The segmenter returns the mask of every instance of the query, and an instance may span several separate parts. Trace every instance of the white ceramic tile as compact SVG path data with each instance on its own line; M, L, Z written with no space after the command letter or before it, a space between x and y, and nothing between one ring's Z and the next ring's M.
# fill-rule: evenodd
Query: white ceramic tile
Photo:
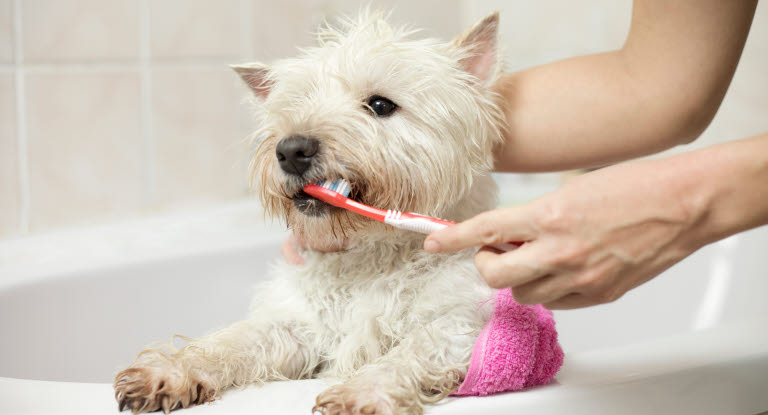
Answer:
M13 76L9 74L0 74L0 238L17 233L19 229L19 202L17 140L15 98L15 92Z
M322 8L318 2L305 0L272 1L264 0L254 0L253 7L253 17L251 23L252 43L254 47L254 59L267 62L275 59L293 56L297 53L297 47L313 46L314 42L313 32L322 19Z
M355 16L368 4L357 0L299 1L273 2L261 0L256 0L254 6L253 33L257 59L268 60L296 55L296 47L313 46L315 42L312 33L324 19L331 21L341 16ZM390 22L399 25L408 25L422 30L421 36L435 36L448 40L460 32L459 0L426 0L417 2L401 0L385 0L372 3L371 8L375 10L392 11Z
M0 63L8 63L13 62L13 4L12 0L0 0Z
M423 30L423 34L416 36L434 36L444 40L449 40L460 34L465 29L461 25L459 0L438 0L412 1L398 0L393 2L393 13L392 18L395 23L400 23L409 25Z
M152 134L156 157L156 186L157 200L162 205L183 205L235 198L246 194L246 147L243 140L241 99L246 92L233 72L226 65L219 69L180 69L166 68L153 70L153 91L152 98L153 125Z
M460 15L460 0L422 0L418 1L396 0L384 0L371 3L371 8L393 12L389 20L394 24L412 26L423 31L416 37L436 37L446 40L450 40L462 31ZM330 0L330 6L327 13L330 18L340 14L351 16L356 16L362 7L366 6L366 3L355 0Z
M150 5L150 36L152 56L158 58L211 57L235 57L239 55L241 38L240 21L240 0L220 0L215 2L208 0L151 0Z
M129 59L138 57L139 43L139 2L118 0L70 0L66 1L48 0L24 0L22 4L22 17L24 52L26 59L32 62L114 60Z
M587 0L576 2L565 0L551 0L544 3L519 0L462 0L462 26L467 27L483 16L495 10L501 11L501 36L510 69L515 70L556 60L589 53L601 52L621 47L628 31L631 17L632 2L628 0Z
M140 136L139 79L138 74L130 72L85 73L33 72L27 74L28 155L30 191L30 229L34 230L74 223L99 221L109 217L135 213L143 202L143 173L142 140Z

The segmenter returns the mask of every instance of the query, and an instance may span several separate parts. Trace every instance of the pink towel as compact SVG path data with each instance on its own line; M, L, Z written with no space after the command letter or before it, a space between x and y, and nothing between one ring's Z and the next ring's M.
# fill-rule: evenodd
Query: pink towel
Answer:
M557 334L552 313L540 305L531 306L521 305L515 302L509 289L504 289L497 292L493 314L476 341L467 375L459 389L451 395L457 396L474 395L486 395L499 392L513 391L550 382L563 363L563 352L557 341Z

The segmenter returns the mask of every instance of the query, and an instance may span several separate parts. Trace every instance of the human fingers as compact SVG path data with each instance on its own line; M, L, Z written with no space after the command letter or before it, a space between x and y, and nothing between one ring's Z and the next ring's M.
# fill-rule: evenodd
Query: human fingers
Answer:
M482 247L475 256L475 266L486 281L487 284L493 288L514 287L537 279L550 273L551 269L538 259L540 255L538 246L535 242L524 245L513 251L501 252L491 247Z
M295 244L296 242L294 236L290 235L284 242L281 247L281 253L287 262L291 264L298 265L303 265L304 261L297 248Z
M431 253L446 252L453 252L470 247L477 246L500 244L517 241L528 241L534 239L535 233L530 219L531 211L528 205L498 209L482 213L465 221L431 233L425 240L424 249Z
M550 275L513 287L513 296L518 303L525 304L531 304L548 303L572 293L578 293L599 303L614 301L612 297L628 290L621 287L627 283L627 278L618 278L622 271L621 263L614 260L609 256L603 256L601 261L592 260L588 261L582 257L582 249L576 249L561 248L550 249L542 255L538 256L537 260L550 264ZM552 257L552 252L558 252L558 256ZM539 240L537 244L543 244Z
M560 299L573 292L575 274L571 273L559 273L555 272L523 284L512 287L512 295L516 302L529 305L547 303Z
M600 304L603 303L595 299L579 293L572 293L558 299L541 304L546 308L552 310L561 310L582 308Z

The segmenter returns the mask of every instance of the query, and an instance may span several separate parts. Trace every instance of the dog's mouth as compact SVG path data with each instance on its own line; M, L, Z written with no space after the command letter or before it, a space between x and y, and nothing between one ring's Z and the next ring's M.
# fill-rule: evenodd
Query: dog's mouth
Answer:
M315 217L319 217L329 213L331 209L335 207L312 197L303 190L301 190L295 194L291 198L296 209L306 215Z
M341 209L314 198L308 194L302 189L295 193L291 198L296 209L307 216L320 217L329 213L335 210L341 210ZM360 185L353 185L349 197L351 199L362 203L361 198L362 193Z

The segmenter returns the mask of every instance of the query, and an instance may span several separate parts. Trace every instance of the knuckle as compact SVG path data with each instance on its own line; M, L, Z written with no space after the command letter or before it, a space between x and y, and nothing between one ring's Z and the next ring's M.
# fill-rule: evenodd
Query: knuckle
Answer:
M602 274L597 272L594 270L588 270L576 279L575 287L585 292L592 293L598 293L604 291L607 287L604 285L606 284L602 277Z
M498 227L486 221L481 224L480 229L480 240L482 244L486 245L490 245L496 243L500 241L500 232Z
M473 224L482 244L489 245L502 242L506 242L504 240L502 228L503 217L504 213L500 210L493 210L482 214L477 217L477 223Z
M567 229L570 223L571 215L566 207L560 203L553 201L549 201L540 212L541 212L537 219L539 227L545 230L550 230L548 231Z

